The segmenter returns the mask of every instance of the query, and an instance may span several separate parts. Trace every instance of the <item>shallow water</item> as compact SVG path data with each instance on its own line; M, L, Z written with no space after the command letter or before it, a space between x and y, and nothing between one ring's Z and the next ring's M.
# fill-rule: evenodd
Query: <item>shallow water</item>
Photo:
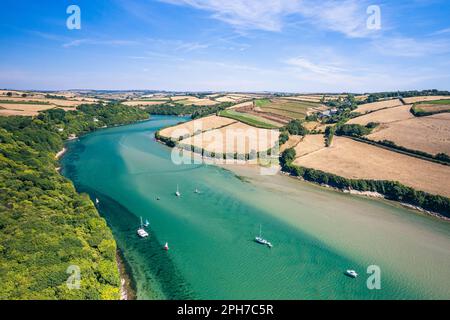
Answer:
M64 175L72 179L78 189L100 199L99 210L109 223L117 241L132 269L137 285L137 294L139 299L182 298L209 299L383 299L450 298L450 224L414 212L386 202L342 194L280 176L270 177L259 176L247 169L239 169L239 174L247 177L251 182L244 182L229 171L214 166L200 165L175 166L170 159L170 149L154 141L153 136L156 129L184 120L173 117L154 117L151 121L99 131L68 144L69 149L62 161ZM381 290L368 290L366 268L370 265L378 265L381 269ZM150 238L142 240L136 234L140 216L150 221ZM263 235L274 244L273 250L257 244L253 241L261 223L263 228ZM351 280L342 273L349 268L357 270L361 276ZM183 196L179 199L173 196L178 183ZM171 248L168 253L162 247L167 240ZM193 193L197 187L202 194Z

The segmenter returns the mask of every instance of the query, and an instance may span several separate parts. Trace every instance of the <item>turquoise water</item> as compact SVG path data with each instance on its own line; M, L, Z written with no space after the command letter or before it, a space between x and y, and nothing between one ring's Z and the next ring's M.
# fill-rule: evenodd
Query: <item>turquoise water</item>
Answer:
M78 190L100 199L99 211L111 227L118 244L129 264L136 282L138 299L387 299L450 298L450 224L420 215L388 203L341 194L295 181L286 177L260 178L249 178L250 182L243 181L230 172L215 166L199 165L173 165L170 156L170 149L154 141L154 130L185 120L173 117L156 117L146 122L99 131L68 144L69 150L62 161L63 174L72 179ZM379 265L382 271L382 290L369 290L366 285L366 267L372 264ZM150 238L140 240L136 234L140 216L150 221ZM264 235L274 244L273 250L257 244L253 241L261 223ZM347 278L342 272L349 268L357 270L361 276L356 279ZM178 184L183 195L179 199L173 196ZM171 248L168 253L161 248L168 241ZM202 194L193 193L197 187Z

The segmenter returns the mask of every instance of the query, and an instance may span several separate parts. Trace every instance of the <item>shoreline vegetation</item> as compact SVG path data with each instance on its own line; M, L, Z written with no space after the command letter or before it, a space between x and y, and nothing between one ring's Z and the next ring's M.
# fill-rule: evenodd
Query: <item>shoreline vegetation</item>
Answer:
M63 154L65 141L78 136L106 127L129 124L148 119L148 113L138 108L128 107L117 104L99 104L92 105L80 105L75 112L58 109L53 109L42 112L36 117L13 116L9 117L0 117L0 187L2 191L0 198L0 279L3 284L0 288L0 299L63 300L67 299L86 300L119 300L123 278L119 273L119 262L116 255L117 246L111 231L87 194L77 192L72 182L65 178L57 172L58 160ZM79 268L82 276L81 286L79 290L72 289L66 284L71 274L66 272L72 267ZM126 297L133 296L129 290Z

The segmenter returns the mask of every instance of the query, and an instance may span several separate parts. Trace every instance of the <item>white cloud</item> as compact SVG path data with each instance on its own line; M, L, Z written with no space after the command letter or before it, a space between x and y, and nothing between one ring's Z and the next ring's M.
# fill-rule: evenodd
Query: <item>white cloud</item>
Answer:
M137 45L140 43L136 41L124 40L106 40L84 39L76 39L63 44L64 49L65 48L76 47L84 44L91 45L101 45L120 46L124 46Z
M372 42L373 47L380 53L387 56L404 57L416 58L426 56L448 53L450 52L450 41L445 39L417 39L405 37L398 37L386 38L382 37L377 39Z
M298 57L296 58L292 58L287 60L286 63L290 65L301 69L310 72L317 74L324 74L337 73L344 72L345 70L341 68L335 66L322 64L322 65L314 63L307 59L302 57Z
M367 10L367 1L347 0L340 1L330 0L320 1L306 0L225 0L160 0L160 1L176 5L184 5L211 12L213 18L217 19L230 24L239 29L256 29L268 31L281 31L285 23L286 16L297 16L313 26L318 28L342 33L349 37L361 37L369 35L371 32L366 28Z
M447 29L442 29L437 31L432 34L433 35L439 35L446 34L450 33L450 28L445 28Z

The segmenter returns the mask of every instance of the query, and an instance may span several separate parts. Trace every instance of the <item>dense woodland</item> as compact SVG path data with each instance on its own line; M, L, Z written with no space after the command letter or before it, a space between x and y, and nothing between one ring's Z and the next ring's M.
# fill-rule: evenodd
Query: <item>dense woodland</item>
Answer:
M234 104L230 102L226 102L215 105L209 106L183 105L178 103L170 104L165 104L149 106L145 107L145 109L149 114L158 115L170 115L183 116L190 115L192 119L196 119L217 113L224 110Z
M116 259L116 244L111 232L86 194L78 194L70 181L60 175L56 169L55 153L62 149L64 141L69 135L81 135L101 127L129 123L148 118L148 114L142 110L118 105L98 105L81 105L77 111L66 111L58 109L48 110L35 118L27 117L0 117L0 283L0 299L118 299L120 282ZM79 266L81 274L80 289L69 289L66 283L71 274L66 272L70 265Z
M387 92L373 93L369 94L367 100L363 102L365 103L369 103L376 102L382 99L389 98L395 98L400 97L404 98L422 96L450 96L450 92L448 91L444 91L433 89L431 90L424 90L420 91L416 90L408 91L401 91Z

